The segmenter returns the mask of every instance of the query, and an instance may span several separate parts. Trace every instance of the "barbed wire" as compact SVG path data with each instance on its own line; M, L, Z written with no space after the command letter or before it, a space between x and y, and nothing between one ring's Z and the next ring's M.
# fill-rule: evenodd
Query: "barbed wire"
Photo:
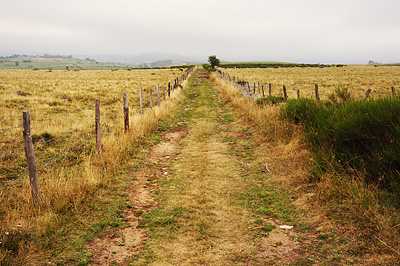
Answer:
M0 156L0 160L1 159L15 155L21 153L25 151L25 150L26 149L22 150L6 155L2 156Z
M115 110L117 111L114 111L111 113L103 117L100 118L103 119L104 119L116 114L117 113L121 111L119 110ZM119 116L121 116L120 114Z
M57 139L74 132L81 130L83 128L94 124L94 122L90 122L92 123L87 124L72 130L65 133L61 135L48 140L37 144L32 147L35 148L42 145L46 144ZM1 156L0 155L0 159L1 159L12 156L16 154L17 154L21 153L25 151L25 149L7 155Z
M122 99L123 98L119 98L112 100L108 102L101 104L99 105L102 106L107 105L113 103Z
M73 114L88 110L95 108L95 106L91 106L91 107L86 108L71 112L57 116L54 117L41 120L32 122L31 125L33 125L44 122L53 120L58 118L67 116ZM16 126L5 128L0 129L0 131L5 131L18 128L22 128L23 127L21 124L20 126ZM104 106L118 101L122 99L120 98L118 98L102 104L99 106Z
M65 114L50 118L37 121L36 121L30 124L33 125L44 122L53 120L58 118L67 116L73 114L88 110L92 109L95 107L93 106L91 107L87 107L89 108L82 109L75 111Z
M37 169L37 171L40 171L46 167L50 165L63 158L67 155L71 153L79 148L83 146L89 142L95 139L97 137L92 137L92 138L86 141L80 145L77 146L66 153L62 155L48 163L41 167L42 168Z
M121 124L122 123L118 122L116 123L107 129L102 132L103 133L105 133L109 131L113 128Z
M37 169L37 172L42 170L48 166L54 163L63 158L69 154L73 152L93 140L97 138L95 137L93 137L88 140L77 146L72 149L64 154L60 156L48 163ZM1 186L0 185L0 189L13 184L22 179L29 176L30 175L26 175L19 178ZM102 132L103 133L105 133L109 131L120 124L119 122L117 123L116 123ZM43 144L45 143L40 143ZM60 135L59 137L61 137Z
M4 188L5 187L13 184L14 183L15 183L20 180L29 176L30 175L27 175L23 176L8 183L1 186L0 185L0 189Z
M78 131L85 127L92 125L94 125L94 122L92 122L87 124L72 130L65 133L61 135L48 140L37 144L34 146L32 147L36 148L37 147L48 143L62 137L71 133L74 132Z
M0 129L0 131L4 131L18 128L22 128L24 126L20 125L22 126L17 126L5 128Z

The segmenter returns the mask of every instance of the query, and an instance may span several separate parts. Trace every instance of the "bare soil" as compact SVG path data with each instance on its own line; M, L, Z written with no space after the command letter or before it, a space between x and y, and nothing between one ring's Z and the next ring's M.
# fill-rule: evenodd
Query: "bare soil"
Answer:
M117 231L99 238L97 236L92 243L88 246L88 252L94 254L91 265L110 265L113 261L119 265L126 265L126 262L143 249L144 242L148 239L148 229L138 227L141 215L158 205L154 200L154 192L160 188L151 181L157 179L166 178L172 162L180 148L178 141L187 134L187 128L180 126L172 129L164 134L161 142L151 148L151 150L144 163L137 171L131 173L135 178L127 191L127 199L132 207L124 209L124 226L121 226Z

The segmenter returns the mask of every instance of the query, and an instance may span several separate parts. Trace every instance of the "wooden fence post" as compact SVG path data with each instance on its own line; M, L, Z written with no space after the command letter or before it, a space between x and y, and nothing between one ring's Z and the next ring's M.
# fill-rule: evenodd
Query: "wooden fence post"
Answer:
M168 97L170 97L170 95L171 83L168 83Z
M127 93L123 93L123 102L124 108L123 106L124 112L124 126L125 132L128 132L129 130L129 109L127 97Z
M100 99L96 98L98 99L95 99L95 123L96 141L96 146L98 155L101 155L102 150L101 143L101 136L100 117Z
M262 83L261 86L263 97L265 96L264 89L264 85Z
M365 101L368 97L371 91L371 89L368 89L362 99L362 101Z
M316 100L319 104L320 101L319 92L318 89L319 91L318 84L315 84L315 90Z
M395 97L396 96L396 92L394 87L391 87L392 91L392 96Z
M255 82L253 87L254 95L256 92L256 86Z
M287 94L286 87L284 84L283 87L284 100L287 101Z
M157 96L158 102L158 106L160 106L160 95L159 88L159 84L156 85Z
M151 110L153 106L152 95L152 88L150 88L150 108Z
M269 83L269 96L272 96L272 85L273 84Z
M300 90L298 88L297 93L297 99L300 99Z
M143 114L143 98L142 91L142 87L139 88L140 100L140 112L142 116Z
M30 111L28 110L23 112L23 138L25 150L26 159L28 168L30 182L32 198L33 198L33 203L36 204L40 201L40 195L38 179L37 172L36 160L35 160L33 144L30 127Z

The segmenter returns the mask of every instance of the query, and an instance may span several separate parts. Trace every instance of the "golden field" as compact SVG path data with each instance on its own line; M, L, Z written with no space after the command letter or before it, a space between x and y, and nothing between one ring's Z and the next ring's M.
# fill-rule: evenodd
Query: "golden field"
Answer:
M282 87L285 85L287 89L288 98L297 98L297 90L300 90L300 97L315 97L315 84L319 85L319 94L321 99L328 99L328 94L333 93L336 88L348 88L355 98L361 98L369 88L372 90L370 97L379 97L385 95L391 95L391 87L394 87L399 93L400 87L400 67L396 66L383 66L377 67L371 66L350 65L342 67L334 67L316 68L306 67L302 68L298 67L292 68L249 68L245 69L235 68L220 69L227 75L234 76L250 83L259 83L264 85L265 94L268 95L268 84L272 83L272 95L276 96L283 95Z
M131 115L139 112L139 87L143 88L144 105L148 107L149 99L149 89L153 88L153 105L157 104L156 84L160 84L160 90L175 78L180 76L185 72L178 69L165 69L161 70L79 71L34 71L0 70L0 134L0 157L23 150L22 133L22 127L8 130L1 130L22 125L22 112L29 109L31 113L32 134L37 143L56 137L83 126L88 125L73 134L69 134L64 138L70 138L71 145L62 145L61 150L65 152L87 139L93 136L94 110L94 100L99 97L101 105L101 121L104 129L118 123L122 124L122 94L127 92ZM24 168L19 166L19 162L24 163L23 152L1 162L0 170L0 185L7 180L11 180L27 172ZM47 163L59 153L54 151L54 156L36 156L38 161L38 167ZM55 118L55 119L35 124L35 122ZM10 166L15 169L10 171Z
M102 104L116 98L121 98L123 93L130 93L130 104L137 100L138 96L139 87L143 87L144 92L148 92L151 87L154 91L157 83L161 87L165 87L171 80L182 75L185 72L178 69L161 69L157 70L143 70L95 71L55 71L7 70L0 70L0 106L2 107L0 117L0 129L14 126L21 125L22 110L31 110L32 121L50 118L57 114L65 113L93 106L95 98L100 98ZM27 96L16 95L18 90L27 93Z

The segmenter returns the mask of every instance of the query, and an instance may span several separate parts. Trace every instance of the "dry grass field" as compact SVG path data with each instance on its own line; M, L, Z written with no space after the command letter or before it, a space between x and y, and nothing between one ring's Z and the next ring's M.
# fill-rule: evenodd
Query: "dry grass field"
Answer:
M139 153L141 140L157 125L159 120L169 116L173 111L179 98L179 89L173 91L170 98L161 102L161 107L157 106L156 84L160 85L161 92L174 78L181 77L185 70L173 69L163 70L85 71L30 71L0 70L0 223L0 242L13 244L5 250L11 250L14 260L8 261L8 253L0 254L0 262L19 264L18 250L24 250L27 241L32 242L36 236L40 242L46 241L42 234L57 228L67 220L73 220L86 223L86 219L96 219L86 213L94 197L104 202L110 188L120 183L117 178L123 170L133 166L134 161L127 162L127 157ZM29 183L22 135L22 114L23 110L31 110L31 129L38 171L41 201L33 207ZM99 157L95 151L94 126L94 100L100 97L103 154ZM123 106L122 95L127 92L130 109L130 134L123 134ZM139 115L139 87L142 87L145 106L144 115ZM153 110L149 109L149 89L153 88ZM34 248L29 250L40 256Z
M321 99L327 99L329 94L333 93L336 88L348 88L355 98L360 99L368 89L372 90L370 97L378 97L391 94L391 87L395 87L399 92L400 82L400 67L396 66L386 66L378 67L370 66L348 65L350 66L338 67L312 68L308 67L302 68L251 68L243 69L237 68L221 69L224 73L252 83L259 83L267 86L270 82L272 85L272 95L276 96L283 95L282 88L284 84L287 89L288 98L293 98L297 97L297 90L300 90L301 97L315 97L314 90L315 84L319 84L319 93ZM265 92L268 93L268 88Z

